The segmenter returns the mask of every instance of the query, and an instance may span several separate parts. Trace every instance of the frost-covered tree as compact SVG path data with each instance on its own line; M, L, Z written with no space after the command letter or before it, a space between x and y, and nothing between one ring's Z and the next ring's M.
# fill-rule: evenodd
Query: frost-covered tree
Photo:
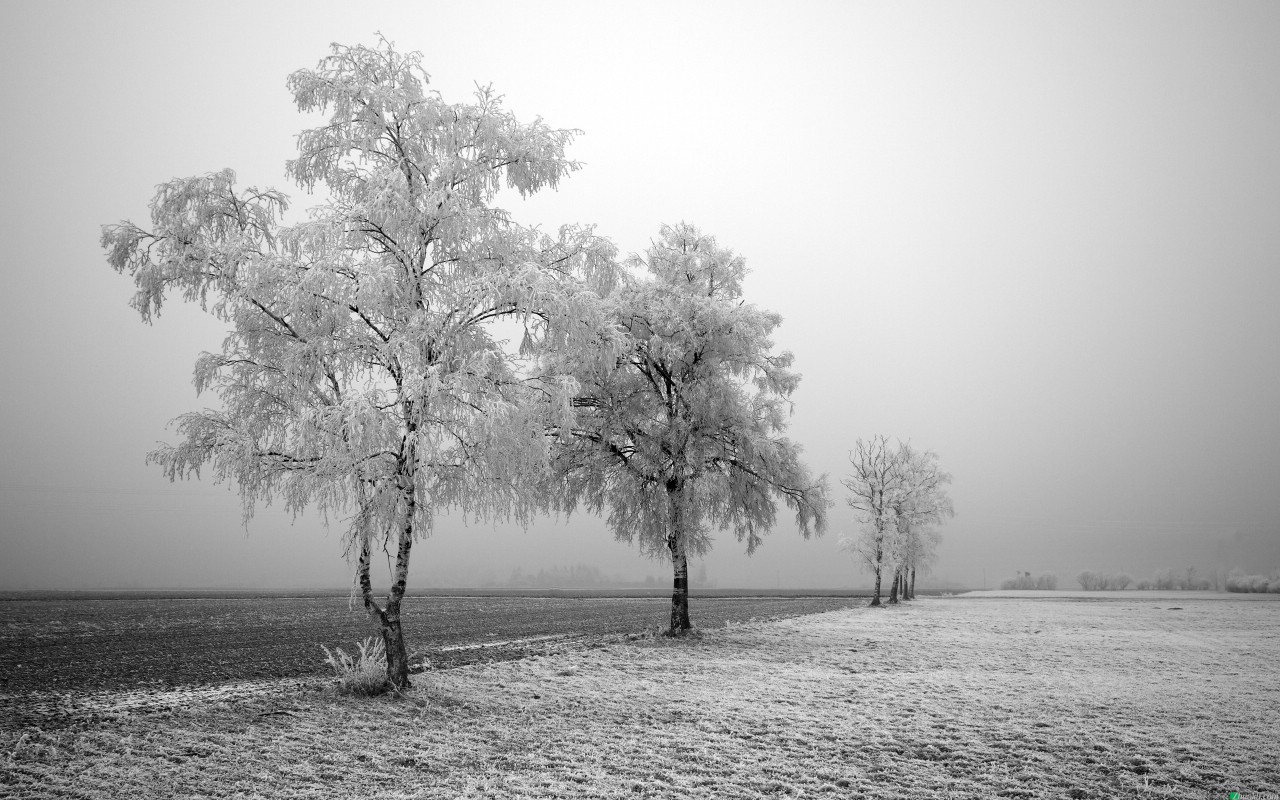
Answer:
M931 451L918 451L908 443L901 443L895 455L896 467L900 474L897 487L890 495L889 503L894 517L896 540L894 550L896 554L894 580L889 602L896 602L899 594L906 600L914 596L915 573L921 563L930 557L940 538L936 530L930 527L955 514L946 487L951 481L951 476L940 469L937 454Z
M878 435L867 441L859 439L849 454L851 472L841 480L850 493L845 500L854 511L859 527L855 536L842 538L841 545L872 572L875 582L872 606L880 606L883 571L887 563L892 563L896 541L893 503L903 478L897 467L897 450L890 447L886 437Z
M914 595L914 575L919 566L930 558L939 537L930 527L954 513L945 489L952 477L938 468L938 456L930 451L918 451L906 442L892 447L885 436L877 436L868 441L858 440L849 457L852 471L841 481L849 491L847 502L854 511L859 528L855 535L843 537L841 546L867 567L876 578L872 606L879 606L884 571L891 568L893 574L889 602L896 603L900 592L906 596Z
M674 635L691 630L687 557L708 551L713 530L730 529L752 554L775 522L778 499L794 510L796 526L804 537L824 532L828 504L825 477L814 480L800 459L800 446L783 436L799 376L791 370L792 354L774 351L770 336L782 319L741 299L746 262L691 225L664 226L646 254L628 259L628 276L605 301L627 345L615 360L588 358L567 350L551 353L548 369L572 371L580 386L576 426L556 458L564 481L563 505L571 510L580 504L597 513L608 510L608 525L619 539L638 543L644 553L671 559L674 574L670 631Z
M347 542L365 607L383 631L390 685L408 686L408 660L400 620L412 544L430 533L434 514L450 508L468 516L526 518L542 501L531 490L545 473L550 444L544 431L569 424L572 380L529 371L492 330L496 320L524 322L523 354L590 343L607 355L611 344L592 316L616 266L613 250L583 229L566 228L554 239L516 225L492 200L504 185L526 195L555 185L578 166L564 154L575 132L516 120L489 88L479 88L472 103L446 103L428 84L419 53L400 54L384 39L378 47L336 45L317 67L294 72L287 81L300 111L327 114L327 122L298 136L299 156L287 163L287 174L308 191L322 185L329 196L304 222L282 224L287 198L278 191L236 187L232 170L164 183L152 203L149 228L128 222L104 227L102 241L113 269L131 276L138 288L132 304L148 323L173 294L196 303L231 327L220 352L202 354L195 367L195 387L217 393L222 407L183 415L175 421L180 440L148 454L173 479L196 475L208 464L216 480L237 483L247 522L257 504L277 499L296 514L309 505L348 518ZM371 557L379 547L396 553L386 600L375 600L370 573Z

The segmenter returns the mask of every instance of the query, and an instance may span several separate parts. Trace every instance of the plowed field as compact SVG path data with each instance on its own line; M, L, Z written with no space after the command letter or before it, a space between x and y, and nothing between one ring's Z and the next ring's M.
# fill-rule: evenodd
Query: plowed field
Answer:
M0 601L0 706L7 695L208 686L229 682L327 675L321 645L351 649L353 642L377 632L361 609L350 609L346 596L299 597L40 597ZM657 628L666 620L670 599L651 597L428 597L406 597L402 619L412 662L442 669L478 662L509 660L559 644ZM797 616L847 607L857 601L847 597L695 597L690 604L696 625L721 628L726 622Z

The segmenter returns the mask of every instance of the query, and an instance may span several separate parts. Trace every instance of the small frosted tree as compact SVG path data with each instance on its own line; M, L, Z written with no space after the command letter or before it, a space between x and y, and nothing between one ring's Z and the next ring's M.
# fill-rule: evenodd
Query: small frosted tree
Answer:
M855 535L842 538L842 547L868 568L876 578L872 606L879 606L884 571L893 571L889 603L896 603L900 594L906 597L913 596L915 572L922 563L930 559L940 537L932 527L955 513L944 487L951 481L950 475L940 470L937 455L930 451L919 451L906 442L892 447L885 436L877 436L868 441L859 440L849 455L851 471L842 481L849 493L847 500L860 527Z
M955 514L946 489L952 477L940 469L937 453L916 450L908 443L902 443L894 455L897 470L900 475L896 488L889 496L889 503L894 517L896 540L894 549L897 555L894 582L889 602L896 602L899 594L906 600L914 596L915 573L921 561L929 558L941 537L935 529L928 528Z
M665 226L646 254L628 260L629 276L605 301L626 342L622 354L611 362L567 349L549 354L549 371L571 371L581 388L573 403L579 411L572 437L565 440L556 460L564 481L562 502L569 511L581 504L594 512L608 511L608 525L619 539L638 543L644 553L671 559L674 576L669 632L674 636L690 630L688 557L708 551L713 529L730 529L752 554L774 523L778 499L794 510L796 526L804 537L824 532L827 506L825 478L814 480L800 460L800 447L783 436L791 406L788 398L798 384L790 352L774 353L770 335L782 319L741 300L745 261L690 225Z
M893 563L897 544L894 502L901 489L903 477L897 465L897 451L889 445L886 437L878 435L868 441L858 440L849 454L851 473L841 480L850 493L845 500L854 511L859 528L855 536L842 539L842 547L851 553L872 572L874 579L874 594L870 606L880 606L883 574L886 565Z
M453 508L468 516L525 518L542 503L532 489L543 477L549 453L545 430L568 425L573 382L561 376L533 372L494 335L493 322L506 319L524 322L523 354L590 343L597 352L609 353L610 333L591 320L615 267L613 249L584 230L565 228L555 240L519 226L491 202L503 185L525 195L554 186L578 165L564 156L574 132L516 120L487 87L478 90L472 103L451 104L429 91L418 53L401 55L384 40L378 48L335 46L314 70L296 71L287 81L300 111L327 113L327 123L298 136L299 156L287 164L287 173L308 191L322 184L330 199L297 225L280 224L287 198L275 190L237 189L231 170L164 183L153 202L149 229L128 222L104 227L102 241L113 268L132 277L138 289L132 304L149 323L172 294L196 303L232 328L219 353L204 353L195 366L195 388L217 392L222 408L185 414L176 421L181 440L149 454L172 479L188 477L209 464L216 479L237 483L247 522L257 503L277 498L296 514L309 505L348 516L347 542L365 607L382 630L390 684L408 686L408 657L399 619L413 543L430 532L435 512ZM370 573L371 557L378 547L395 551L395 565L385 602L375 600Z
M912 527L904 541L903 599L915 599L917 573L926 574L935 562L937 554L937 548L941 541L941 534L936 527L927 525Z

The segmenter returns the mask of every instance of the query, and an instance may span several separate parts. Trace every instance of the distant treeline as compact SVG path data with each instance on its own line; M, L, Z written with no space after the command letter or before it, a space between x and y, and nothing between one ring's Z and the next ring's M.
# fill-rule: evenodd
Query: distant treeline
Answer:
M656 588L663 585L651 575L641 581L621 579L613 575L602 573L598 567L583 564L538 569L537 573L524 571L522 567L515 567L506 583L489 582L489 586L512 588ZM690 573L690 585L694 588L715 588L715 582L708 580L705 565L699 565L698 569Z
M1019 572L1015 578L1005 579L1001 584L1001 590L1054 590L1058 588L1058 580L1056 575L1049 573L1043 573L1033 577L1030 572Z
M1117 591L1132 588L1139 590L1224 590L1232 592L1280 593L1280 571L1268 575L1247 575L1237 568L1224 578L1220 571L1209 577L1198 576L1195 566L1183 570L1159 569L1150 580L1136 580L1126 572L1113 573L1086 570L1078 574L1076 579L1082 589L1090 591ZM1058 588L1058 577L1050 572L1034 576L1029 572L1019 572L1015 577L1002 581L1000 589L1051 590Z

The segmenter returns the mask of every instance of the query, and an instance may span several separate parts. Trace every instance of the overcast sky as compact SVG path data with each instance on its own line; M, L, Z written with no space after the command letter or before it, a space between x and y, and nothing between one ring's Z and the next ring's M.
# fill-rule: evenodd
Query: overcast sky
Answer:
M865 586L836 540L853 526L839 482L855 439L883 433L935 451L954 478L955 519L945 526L939 576L974 586L1025 570L1127 569L1139 573L1201 557L1257 571L1279 565L1280 507L1280 4L1269 2L856 3L402 3L155 3L0 3L4 311L0 325L0 588L348 585L338 525L263 508L244 533L235 492L203 482L171 485L143 459L174 416L214 400L196 397L189 378L197 354L219 348L224 331L214 320L175 304L151 327L127 306L132 283L110 270L97 243L102 223L144 221L157 183L231 166L243 185L275 186L310 204L282 173L302 128L284 78L326 55L330 42L373 43L379 30L404 50L416 50L445 100L463 101L478 83L491 83L520 117L583 130L570 152L586 165L555 192L509 208L522 223L593 223L625 252L642 250L664 222L691 221L748 260L747 299L784 315L778 338L803 374L791 429L813 471L829 473L838 505L827 537L807 542L781 523L752 559L725 533L703 565L720 586ZM516 528L442 521L434 538L415 550L410 586L458 585L581 562L628 579L670 572L614 540L596 518Z

